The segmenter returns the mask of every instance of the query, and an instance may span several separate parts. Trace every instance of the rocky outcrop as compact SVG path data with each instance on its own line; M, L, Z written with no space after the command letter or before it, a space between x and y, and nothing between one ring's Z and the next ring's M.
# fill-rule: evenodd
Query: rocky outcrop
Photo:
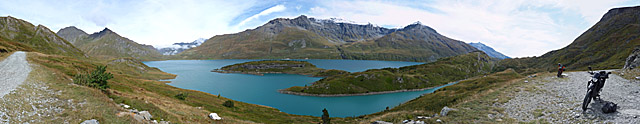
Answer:
M492 48L482 43L478 42L479 43L470 43L468 44L484 52L488 55L493 58L504 59L511 58L501 53L496 51Z
M633 51L627 58L625 62L624 69L632 69L638 67L640 64L640 48L636 47Z
M444 117L445 116L447 116L450 111L453 111L457 109L454 109L450 108L446 106L442 108L440 114L440 115Z

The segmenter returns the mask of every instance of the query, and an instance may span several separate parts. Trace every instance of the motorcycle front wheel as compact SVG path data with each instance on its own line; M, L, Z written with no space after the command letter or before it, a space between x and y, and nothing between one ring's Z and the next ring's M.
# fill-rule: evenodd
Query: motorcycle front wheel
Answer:
M591 101L592 97L592 91L590 90L588 91L587 92L587 93L583 101L582 107L583 111L587 111L586 110Z

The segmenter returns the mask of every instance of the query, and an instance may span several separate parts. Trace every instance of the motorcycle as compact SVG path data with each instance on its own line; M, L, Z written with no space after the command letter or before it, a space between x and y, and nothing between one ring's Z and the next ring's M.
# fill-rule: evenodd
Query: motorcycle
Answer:
M587 72L592 75L593 75L591 79L587 82L587 92L583 101L582 108L585 112L592 99L595 100L600 100L599 94L607 78L608 79L609 78L609 74L611 74L611 72L607 72L603 71L597 72L597 73L593 71L591 67L589 67L587 68L591 71Z

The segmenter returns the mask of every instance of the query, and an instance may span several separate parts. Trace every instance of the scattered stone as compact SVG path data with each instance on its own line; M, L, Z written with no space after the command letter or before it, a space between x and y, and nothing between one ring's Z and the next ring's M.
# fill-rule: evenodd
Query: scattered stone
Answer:
M635 79L640 80L640 77L635 77Z
M442 108L440 114L440 115L444 117L445 115L446 117L449 111L457 110L455 109L450 108L446 106Z
M82 124L98 124L100 123L96 120L94 119L90 119L92 120L86 120L81 123Z
M442 123L442 120L438 119L435 121L438 122Z
M504 120L500 119L496 119L497 122L502 122Z
M425 122L423 121L419 121L409 120L405 120L401 122L404 124L425 124Z
M424 116L418 116L415 118L420 119L430 119L432 117Z
M575 118L580 118L581 115L576 113L575 116Z
M528 80L525 80L524 83L528 83Z
M129 109L131 107L128 105L120 103L122 104L119 105L126 109Z
M393 123L382 121L376 121L374 122L370 123L372 124L393 124Z

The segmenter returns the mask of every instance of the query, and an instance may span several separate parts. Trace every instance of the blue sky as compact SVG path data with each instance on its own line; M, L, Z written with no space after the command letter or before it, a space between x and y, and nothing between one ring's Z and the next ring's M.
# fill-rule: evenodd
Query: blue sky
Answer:
M199 38L208 38L218 35L234 33L257 27L275 18L292 18L302 15L321 19L338 18L361 24L369 23L389 28L399 28L418 21L433 28L445 36L467 42L482 42L509 56L515 57L538 56L552 50L559 49L571 43L574 39L593 25L611 8L640 5L640 1L636 0L448 0L371 1L347 0L322 0L318 1L304 0L275 0L271 1L259 0L148 0L97 0L93 1L79 0L2 0L0 4L0 16L11 16L25 20L35 24L42 24L55 31L68 26L75 26L89 33L97 32L107 27L121 35L140 43L159 46L168 45L175 42L189 42Z

